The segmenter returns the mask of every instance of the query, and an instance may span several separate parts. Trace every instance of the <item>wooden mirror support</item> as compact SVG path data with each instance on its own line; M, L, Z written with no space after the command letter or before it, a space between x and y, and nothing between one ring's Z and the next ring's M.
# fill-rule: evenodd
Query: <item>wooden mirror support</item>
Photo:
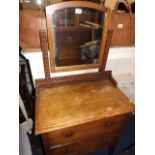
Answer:
M50 68L49 63L48 48L47 38L46 31L44 30L40 30L39 33L40 40L40 44L42 52L43 63L44 67L45 78L48 82L50 78Z

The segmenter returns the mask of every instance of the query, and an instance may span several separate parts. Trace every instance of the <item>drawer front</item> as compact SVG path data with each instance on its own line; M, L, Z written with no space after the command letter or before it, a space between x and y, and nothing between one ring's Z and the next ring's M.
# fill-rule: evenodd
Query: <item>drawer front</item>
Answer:
M113 131L119 129L124 126L125 122L128 120L129 116L130 115L121 115L123 116L119 116L102 120L92 122L79 125L78 125L71 127L55 131L51 132L45 134L45 136L48 142L48 146L50 147L54 145L69 143L70 142L75 141L82 138L83 137L90 137L94 135L105 134L103 133Z
M77 155L86 153L94 151L98 149L103 148L107 146L113 145L116 141L117 137L118 139L118 134L112 133L107 133L104 135L99 135L94 137L88 138L84 138L86 139L77 142L73 142L69 144L65 144L60 146L55 146L51 147L49 151L50 151L50 155Z

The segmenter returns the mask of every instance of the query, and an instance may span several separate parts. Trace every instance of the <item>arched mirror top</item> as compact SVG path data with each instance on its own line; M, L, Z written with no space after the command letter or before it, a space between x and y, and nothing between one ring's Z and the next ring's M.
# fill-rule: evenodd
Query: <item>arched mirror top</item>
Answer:
M100 69L102 65L103 56L105 48L107 35L108 34L109 24L111 14L111 10L105 6L90 2L82 1L70 1L68 2L64 2L52 5L46 7L46 18L47 22L48 42L49 48L50 64L51 72L69 71L73 71L87 69Z

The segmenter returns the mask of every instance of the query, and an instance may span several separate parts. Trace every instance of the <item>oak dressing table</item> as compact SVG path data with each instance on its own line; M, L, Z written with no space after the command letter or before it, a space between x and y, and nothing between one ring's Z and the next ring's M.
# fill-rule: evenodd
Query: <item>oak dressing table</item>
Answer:
M111 10L101 5L89 2L76 1L72 2L64 2L45 7L46 8L47 32L43 30L40 31L40 40L43 57L45 75L45 79L40 79L36 80L36 94L35 117L35 135L41 135L43 142L46 155L76 155L88 153L105 147L113 147L116 143L128 120L134 110L134 106L117 86L117 82L113 79L111 71L105 71L106 62L113 31L109 29L109 22L111 14ZM61 72L76 73L65 76L58 76ZM98 70L95 72L83 72L86 70L94 70Z

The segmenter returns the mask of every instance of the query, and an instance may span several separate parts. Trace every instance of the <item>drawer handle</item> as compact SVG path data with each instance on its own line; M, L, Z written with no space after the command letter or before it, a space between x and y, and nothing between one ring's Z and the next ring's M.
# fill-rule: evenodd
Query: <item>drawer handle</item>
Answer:
M107 122L106 125L106 127L110 127L114 125L113 124L112 122Z
M73 153L74 152L73 148L69 148L64 151L68 154L69 153Z
M69 131L65 134L66 139L67 138L68 138L72 136L73 134L73 132Z

